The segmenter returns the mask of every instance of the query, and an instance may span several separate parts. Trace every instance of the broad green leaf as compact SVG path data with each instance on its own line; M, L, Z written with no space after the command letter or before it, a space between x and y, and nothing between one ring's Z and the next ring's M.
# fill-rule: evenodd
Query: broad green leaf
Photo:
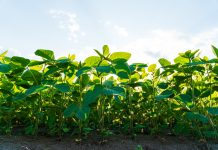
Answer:
M141 63L134 63L129 66L133 66L135 68L143 68L148 67L147 64Z
M123 88L119 87L114 87L112 88L104 88L103 90L103 94L106 95L116 95L123 96L124 98L125 94L125 90L124 92Z
M131 71L129 65L126 63L119 63L114 66L114 67L117 73L118 72L123 71L129 74L131 74Z
M69 59L66 57L61 57L57 59L56 62L62 65L69 62Z
M39 92L44 90L47 89L47 86L39 85L35 85L37 86L33 86L26 90L25 95L27 96L31 94Z
M39 49L35 51L35 55L36 55L48 60L54 60L55 59L54 56L54 52L51 50Z
M103 48L103 55L106 57L110 54L108 45L104 45Z
M35 66L40 65L45 63L45 61L43 61L31 60L29 64L27 65L30 66Z
M159 101L167 98L169 98L175 93L171 90L167 90L163 91L160 95L155 96L155 99Z
M189 63L189 59L188 58L184 58L184 57L179 56L175 58L174 61L175 63L186 64L184 63Z
M124 71L121 71L117 73L117 76L121 78L122 79L129 79L129 74L128 73Z
M85 66L91 67L98 66L98 64L99 64L101 60L100 57L96 56L91 56L87 58L86 58L84 62L85 64Z
M167 83L162 82L158 84L158 87L162 89L166 89L168 87L168 83Z
M11 66L7 64L4 64L0 63L0 72L5 73L9 72L11 70Z
M78 108L78 106L74 104L71 104L71 105L67 107L64 111L64 117L68 118L73 116L73 114L77 112Z
M197 62L186 63L186 65L190 66L203 65L208 63L206 62L199 61Z
M45 85L53 85L57 82L54 80L42 80L42 84Z
M211 59L207 62L212 63L218 63L218 58L214 58L212 59Z
M113 68L109 66L98 66L100 67L96 67L96 70L101 73L109 73L115 70L111 69Z
M13 56L11 59L11 61L15 63L21 65L19 66L26 67L30 62L30 60L22 57L17 56Z
M80 81L81 81L82 88L85 88L88 84L90 79L89 75L85 74L82 74Z
M135 73L131 75L131 83L137 82L140 78L140 74L137 72L135 72Z
M126 52L115 52L111 54L109 58L110 58L110 61L111 59L113 63L121 63L126 62L130 59L131 55L130 53Z
M213 69L212 71L216 74L218 75L218 65L216 65Z
M151 64L148 68L148 72L155 72L156 68L156 64Z
M114 83L114 81L112 80L105 80L103 83L104 86L107 87L112 87Z
M168 59L162 58L158 60L160 61L159 62L161 65L163 67L171 65L170 61L166 60Z
M92 103L96 102L97 98L101 95L103 90L103 86L99 85L95 85L94 89L92 90L87 91L85 95L83 100L83 104L87 106L91 104Z
M83 105L85 106L81 105L83 106L78 107L78 109L76 113L76 117L80 120L85 120L86 119L88 114L90 111L90 110L89 106Z
M35 70L30 70L28 69L24 71L21 76L22 79L28 81L33 81L37 83L41 80L42 74L39 72Z
M55 73L60 69L55 66L50 66L46 68L48 68L48 71L45 72L44 76L47 76Z
M203 123L208 123L209 121L209 119L205 116L201 114L197 113L190 112L186 112L186 117L191 120L197 120L202 122Z
M210 45L212 46L212 50L215 56L218 58L218 48L214 47L216 46Z
M212 108L208 108L208 112L213 115L218 115L218 107L210 107Z
M83 67L76 72L76 76L79 77L79 76L92 70L92 68L90 67Z
M61 92L70 92L71 91L69 85L65 83L60 83L62 84L55 84L54 87Z
M179 95L175 97L175 99L181 101L185 103L191 102L192 101L192 97L190 95L186 94L179 94Z

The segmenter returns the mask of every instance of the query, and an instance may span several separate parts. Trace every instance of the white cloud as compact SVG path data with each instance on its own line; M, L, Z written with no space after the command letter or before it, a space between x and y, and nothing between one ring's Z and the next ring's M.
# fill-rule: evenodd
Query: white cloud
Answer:
M211 44L217 45L218 47L218 28L216 28L203 32L198 33L194 35L190 35L174 30L162 30L160 29L151 31L144 36L131 41L124 46L120 46L117 48L123 51L127 51L132 53L132 57L131 61L134 62L138 62L155 63L159 60L158 59L162 57L170 59L171 61L177 56L179 52L183 52L187 50L193 50L200 49L201 52L203 56L205 55L210 57L210 58L214 57L211 50Z
M85 36L85 33L81 31L80 26L77 20L77 15L74 13L69 12L61 10L50 10L49 13L53 18L58 20L59 28L65 30L67 30L69 33L69 38L67 39L72 40L75 42L79 42L78 41L79 36Z
M127 32L126 28L115 25L114 24L114 28L117 34L122 37L127 37L128 36L128 32Z
M118 35L120 37L128 37L129 34L126 28L125 27L121 27L121 26L115 24L108 20L104 21L100 20L98 21L100 24L104 24L102 25L107 28L111 33L116 34L116 37Z

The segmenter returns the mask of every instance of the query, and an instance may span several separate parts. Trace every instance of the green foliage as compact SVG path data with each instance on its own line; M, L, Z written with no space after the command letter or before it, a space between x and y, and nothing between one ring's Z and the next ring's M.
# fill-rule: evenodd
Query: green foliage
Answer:
M5 73L9 72L11 70L11 66L7 64L4 64L0 63L0 72Z
M115 52L111 54L109 58L113 61L111 62L117 63L121 63L126 62L130 59L131 55L130 53L126 52Z
M210 59L206 57L201 58L198 50L193 51L189 50L179 54L174 60L174 63L164 58L159 59L160 68L157 64L136 63L128 64L131 54L127 52L111 52L109 46L104 45L101 51L95 50L97 56L89 56L82 62L77 62L74 55L69 54L68 57L63 57L55 59L53 50L38 49L34 54L40 56L43 60L31 60L19 56L7 57L7 51L0 54L0 134L11 134L15 127L23 127L23 132L27 134L36 135L41 127L47 129L45 134L62 136L71 132L74 134L78 133L80 137L87 134L92 131L98 131L103 135L108 135L115 131L131 134L133 137L137 134L146 131L146 133L155 134L164 133L169 131L177 135L192 135L210 138L218 138L218 117L218 85L218 71L217 60L218 52L216 47L212 45L212 50L216 58ZM136 149L141 149L140 145Z
M37 49L39 50L35 51L35 55L36 55L48 60L54 60L54 52L51 50Z

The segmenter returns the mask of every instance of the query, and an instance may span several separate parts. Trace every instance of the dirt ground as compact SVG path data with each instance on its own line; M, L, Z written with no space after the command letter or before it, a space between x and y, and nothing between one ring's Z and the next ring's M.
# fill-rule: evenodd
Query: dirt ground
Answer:
M182 137L178 137L168 136L167 137L159 136L154 137L142 135L137 137L133 140L126 136L117 135L103 140L98 139L98 137L93 136L89 137L85 140L80 143L75 142L72 138L66 137L61 140L57 140L56 138L41 136L37 137L17 136L0 136L0 150L143 150L136 148L140 146L145 150L218 150L218 143L215 141L211 142L199 141L192 139Z

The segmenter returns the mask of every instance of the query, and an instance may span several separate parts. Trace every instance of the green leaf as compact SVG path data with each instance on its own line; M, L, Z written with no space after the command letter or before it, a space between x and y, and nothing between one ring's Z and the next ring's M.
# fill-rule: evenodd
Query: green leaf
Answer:
M210 45L212 46L212 50L215 56L218 58L218 48L214 47L216 46Z
M85 88L88 84L90 79L89 76L90 75L84 74L81 76L81 82L82 88Z
M82 106L78 107L78 109L76 113L76 117L80 120L85 120L86 119L89 112L90 112L90 108L87 106Z
M33 81L37 83L40 81L42 76L41 73L35 70L28 69L24 71L21 76L22 79L28 81Z
M108 45L104 45L103 48L103 54L105 57L109 57L107 56L110 54Z
M148 67L147 64L141 63L134 63L129 66L134 69L130 69L132 70L134 70L138 69L139 70L143 68Z
M216 74L218 75L218 66L215 66L212 71Z
M39 92L44 90L47 89L47 86L39 85L35 85L37 86L33 86L26 90L25 95L27 96L31 94Z
M96 84L93 90L91 90L87 91L85 95L83 100L83 104L88 106L89 105L92 103L96 102L97 98L101 95L103 90L103 86L97 84L97 86Z
M45 72L44 76L47 76L55 73L58 72L59 68L58 68L54 66L50 66L46 68L48 68L48 71Z
M185 103L191 102L192 101L192 97L190 95L186 94L179 94L179 95L175 97L175 99L181 101Z
M76 73L76 76L79 77L79 76L92 70L92 68L90 67L84 67L80 68Z
M11 58L11 61L15 63L21 65L19 66L26 67L30 62L30 60L22 57L14 56Z
M68 118L73 116L73 114L77 112L78 108L78 106L74 104L72 104L65 109L63 115L64 113L64 117Z
M190 112L186 112L186 117L191 120L197 120L202 122L203 123L208 123L209 121L209 119L205 116L201 114L197 113Z
M129 79L129 74L127 72L121 71L117 73L117 76L121 78L122 79Z
M101 73L107 73L114 72L114 69L110 66L98 66L100 67L96 67L96 70Z
M208 109L208 112L213 115L218 115L218 107L212 107Z
M186 63L187 66L190 66L203 65L208 63L206 62L199 61L197 62Z
M169 98L175 93L171 90L167 90L163 91L160 95L155 96L155 99L158 101L168 98Z
M163 67L171 65L170 61L166 60L168 59L162 58L158 60L160 61L159 62L161 65Z
M66 108L68 109L65 109L64 113L64 117L69 118L69 117L73 117L74 114L79 120L85 120L87 117L88 112L89 114L90 108L87 106L79 105L81 106L79 106L75 104L71 104L71 105Z
M99 66L98 65L101 60L100 57L96 56L91 56L87 58L86 58L84 62L85 64L85 66L91 67L95 66Z
M54 87L61 92L70 92L71 91L69 85L65 83L60 83L62 84L55 84Z
M0 72L4 73L8 73L11 69L11 66L7 64L4 64L0 63Z
M54 60L55 59L54 56L54 52L51 50L39 49L35 51L35 55L36 55L48 60Z
M162 89L166 89L168 87L168 83L167 83L162 82L158 84L158 87Z
M140 74L137 72L135 72L135 73L131 75L131 81L132 83L137 82L140 78Z
M111 54L109 58L110 58L110 60L114 63L121 63L126 62L130 59L131 55L130 53L126 52L115 52Z
M186 64L184 63L189 63L189 59L188 58L184 58L184 57L179 56L175 58L174 61L175 63Z
M43 61L31 60L31 62L27 65L30 66L35 66L40 65L45 63L45 61Z
M119 87L115 87L111 88L104 88L103 90L103 94L106 95L117 95L125 97L123 96L125 96L125 92L123 88Z
M119 63L114 66L114 67L117 73L118 72L123 71L129 74L131 74L131 72L130 68L128 64L124 62L125 63Z
M155 72L156 68L156 64L151 64L148 68L148 72Z

